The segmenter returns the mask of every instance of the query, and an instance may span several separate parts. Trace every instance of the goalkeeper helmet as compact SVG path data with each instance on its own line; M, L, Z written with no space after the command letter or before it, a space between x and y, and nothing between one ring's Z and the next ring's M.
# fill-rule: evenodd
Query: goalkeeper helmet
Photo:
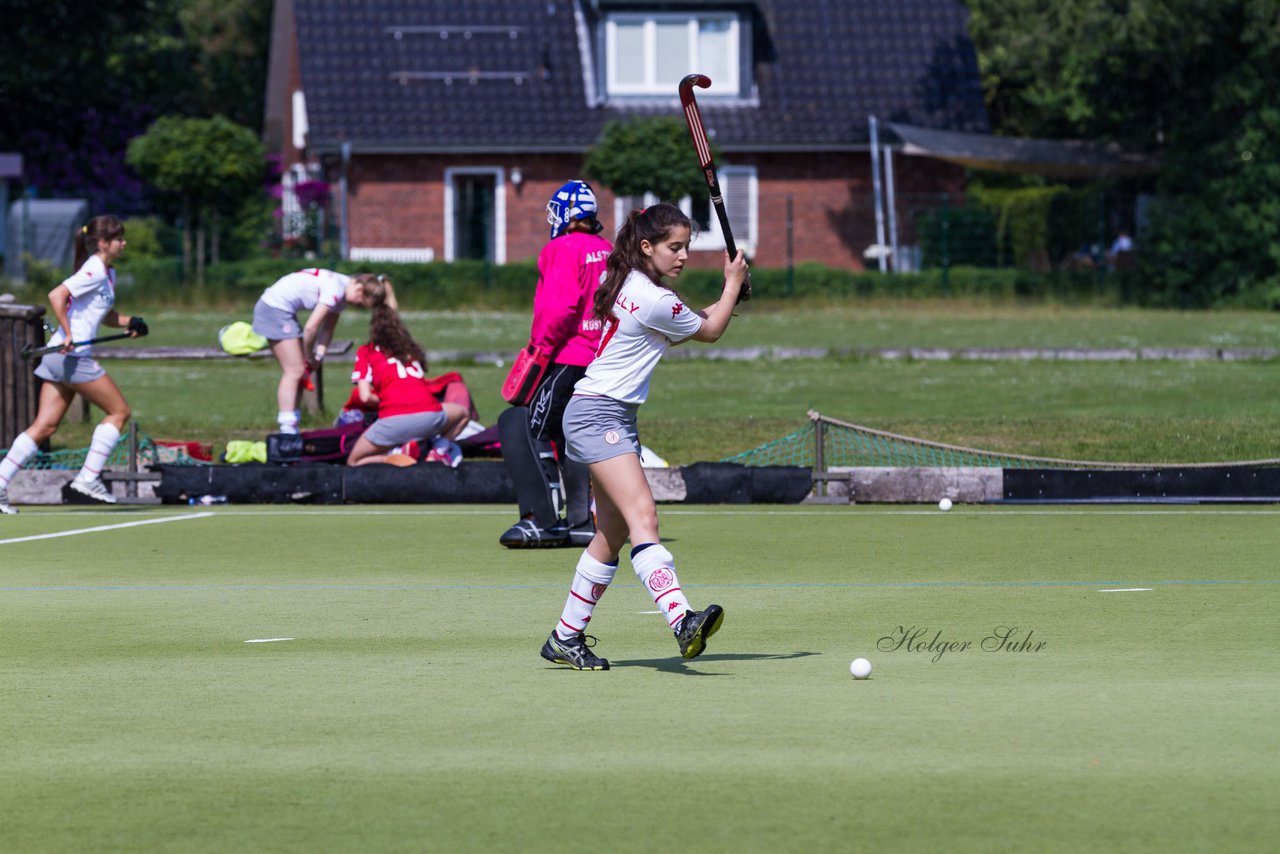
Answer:
M597 214L597 201L593 190L586 182L576 179L568 182L558 189L546 206L548 222L551 226L550 237L554 239L564 233L571 221L581 219L595 218Z

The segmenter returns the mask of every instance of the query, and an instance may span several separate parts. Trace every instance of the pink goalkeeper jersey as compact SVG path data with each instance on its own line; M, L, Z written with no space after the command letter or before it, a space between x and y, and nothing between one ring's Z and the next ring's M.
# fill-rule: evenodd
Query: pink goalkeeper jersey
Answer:
M676 293L655 283L644 274L633 270L621 288L610 319L606 323L598 354L588 367L584 377L575 384L575 394L607 397L626 403L640 404L646 400L652 373L669 347L692 336L700 329L703 317L688 308Z
M535 296L530 341L542 351L549 353L552 363L581 366L590 364L598 347L602 323L592 316L593 297L606 271L606 261L611 248L609 242L599 236L580 232L569 232L548 242L538 257L539 280Z

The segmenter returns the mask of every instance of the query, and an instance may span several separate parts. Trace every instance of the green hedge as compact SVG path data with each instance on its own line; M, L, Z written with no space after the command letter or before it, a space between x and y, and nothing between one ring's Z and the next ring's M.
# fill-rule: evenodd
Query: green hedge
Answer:
M752 269L753 294L759 298L803 298L836 299L876 297L903 298L967 297L998 300L1021 299L1114 299L1118 296L1113 273L1104 292L1092 272L1064 271L1043 274L1025 270L955 267L945 274L939 270L894 275L838 269L816 264L801 264L790 274L783 268ZM377 271L391 276L402 306L416 309L527 308L538 277L533 261L501 265L461 261L450 263L404 264L336 262L331 267L345 273ZM121 266L120 290L147 302L198 305L250 306L274 280L302 266L295 259L262 259L224 263L207 268L205 286L182 285L180 261L174 259L132 261ZM721 275L718 270L686 269L676 287L690 299L712 301L720 289Z
M244 310L252 306L263 290L280 277L313 262L348 273L381 272L391 276L402 306L411 309L528 309L538 276L533 261L501 265L472 261L419 264L320 262L267 258L223 263L208 267L203 287L181 283L181 263L177 258L125 260L120 266L119 289L134 304L205 306ZM800 264L789 274L784 268L757 268L752 270L753 294L760 299L842 300L868 297L915 299L959 297L997 301L1028 300L1152 305L1134 271L1110 272L1102 282L1093 271L1058 271L1042 273L1016 268L954 267L946 272L938 270L893 275L838 269L816 264ZM699 303L712 301L720 290L721 276L719 270L687 269L676 286L684 296ZM19 297L43 302L48 285L15 288ZM1250 305L1265 304L1256 299Z

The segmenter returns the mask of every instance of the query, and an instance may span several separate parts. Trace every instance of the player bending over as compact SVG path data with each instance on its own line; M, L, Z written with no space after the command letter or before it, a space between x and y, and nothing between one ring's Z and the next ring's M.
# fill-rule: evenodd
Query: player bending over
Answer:
M671 553L659 542L656 506L641 464L637 422L638 408L647 398L651 375L668 347L687 340L716 342L727 329L748 271L742 252L731 260L725 252L724 285L720 299L701 312L694 312L662 281L679 277L687 258L692 223L676 206L660 204L631 212L620 231L608 261L606 278L595 295L594 314L605 323L599 349L565 410L564 421L568 457L588 465L596 503L596 535L579 559L561 619L540 651L544 659L580 670L606 670L610 664L588 649L585 632L593 610L615 575L622 547L629 539L631 565L675 634L682 656L688 660L700 654L723 620L723 608L714 604L695 612L681 588Z

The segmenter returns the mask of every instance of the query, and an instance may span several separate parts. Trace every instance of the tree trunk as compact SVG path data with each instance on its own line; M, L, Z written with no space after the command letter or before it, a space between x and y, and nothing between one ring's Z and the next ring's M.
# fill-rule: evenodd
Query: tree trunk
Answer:
M204 277L205 271L205 255L206 227L202 215L196 227L196 287L203 288L205 281Z
M220 261L220 239L221 221L220 216L215 210L210 217L211 246L210 253L210 264L217 265Z
M192 208L190 198L183 199L183 222L182 243L183 265L183 279L186 283L191 281L193 255L192 250Z

